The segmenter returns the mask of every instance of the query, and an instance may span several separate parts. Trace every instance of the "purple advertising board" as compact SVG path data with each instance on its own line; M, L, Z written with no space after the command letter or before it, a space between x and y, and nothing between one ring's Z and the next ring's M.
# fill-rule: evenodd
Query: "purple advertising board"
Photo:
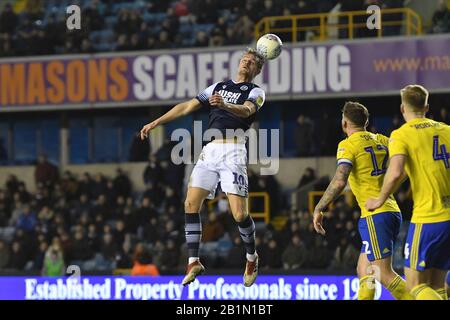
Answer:
M264 276L258 276L257 282L252 287L245 287L242 283L242 276L202 276L190 285L185 287L181 286L182 276L135 277L125 276L108 277L104 276L82 277L77 278L71 277L0 277L0 300L143 300L356 300L359 282L355 276L340 276L278 275ZM377 282L375 299L384 300L392 300L390 293Z
M0 59L0 111L12 111L33 109L78 108L159 105L167 105L194 97L205 88L215 82L234 77L244 46L236 47L172 50L168 51L147 51L86 55ZM403 86L413 83L422 84L432 92L450 91L450 35L420 37L402 37L345 41L286 44L279 58L268 62L255 82L264 89L268 100L297 99L320 97L356 96L390 94L396 94Z

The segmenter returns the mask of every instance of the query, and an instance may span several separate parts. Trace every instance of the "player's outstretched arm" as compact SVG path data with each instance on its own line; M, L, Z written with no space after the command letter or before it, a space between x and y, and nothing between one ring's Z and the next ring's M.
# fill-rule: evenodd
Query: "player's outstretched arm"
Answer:
M184 116L195 111L201 107L200 101L195 98L188 101L183 102L176 105L174 107L159 118L146 125L141 129L140 134L142 141L148 136L149 131L150 131L159 125L164 124L182 116Z
M209 102L212 107L216 107L224 109L242 118L247 118L256 112L256 107L254 103L250 101L245 101L244 104L234 104L226 103L221 95L216 93L209 98Z
M404 169L406 160L406 155L399 154L391 157L388 168L386 174L384 178L383 185L378 198L376 199L368 199L365 206L367 210L372 211L377 209L382 206L389 196L396 191L401 184L406 178L406 174Z
M352 169L351 165L343 163L337 167L336 172L333 178L319 202L316 206L314 211L313 220L314 227L317 232L323 235L325 234L325 230L324 230L322 225L323 215L322 211L327 208L329 204L341 194L347 184L348 178Z

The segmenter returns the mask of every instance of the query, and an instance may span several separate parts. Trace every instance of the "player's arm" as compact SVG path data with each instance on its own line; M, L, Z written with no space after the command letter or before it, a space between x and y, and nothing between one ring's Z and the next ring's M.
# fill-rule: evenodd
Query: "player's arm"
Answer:
M389 196L396 191L401 184L406 178L405 167L406 159L406 155L402 154L397 154L392 156L389 162L389 165L386 174L384 178L383 185L379 195L377 199L367 199L366 206L367 210L372 211L382 206Z
M180 103L176 105L170 110L160 117L152 122L146 125L141 129L140 134L142 140L148 136L148 132L150 131L159 125L164 124L178 118L189 114L197 110L201 107L201 102L196 98L191 99L191 100Z
M239 117L243 118L247 118L256 112L256 107L254 103L250 101L245 101L244 104L236 104L226 103L221 95L217 93L215 93L209 98L209 102L212 107L217 107L228 111Z
M341 194L347 184L348 178L350 174L352 169L351 164L343 163L337 166L336 172L333 178L319 202L316 206L314 211L313 220L314 227L317 232L323 235L325 234L325 230L324 230L322 225L323 215L322 211L327 208L329 204Z

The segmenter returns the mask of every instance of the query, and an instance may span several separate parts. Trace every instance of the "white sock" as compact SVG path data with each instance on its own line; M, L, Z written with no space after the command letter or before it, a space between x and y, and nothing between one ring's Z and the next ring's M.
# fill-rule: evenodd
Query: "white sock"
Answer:
M252 254L248 254L247 252L246 256L247 260L251 262L254 262L256 260L257 256L256 252Z
M199 257L189 257L188 264L190 264L194 262L199 260Z

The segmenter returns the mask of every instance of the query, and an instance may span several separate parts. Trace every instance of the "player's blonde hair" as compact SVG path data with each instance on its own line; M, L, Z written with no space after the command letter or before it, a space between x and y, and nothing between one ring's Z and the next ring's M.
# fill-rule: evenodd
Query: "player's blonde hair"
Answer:
M255 49L251 48L247 48L244 52L241 58L245 55L247 54L251 54L255 56L257 66L259 70L261 70L266 60L265 59L262 55L258 53Z
M342 110L344 117L346 118L352 123L356 126L362 128L366 127L368 123L369 115L368 109L363 105L360 103L351 101L347 101L344 106Z
M420 85L408 85L400 91L401 95L402 103L413 109L415 111L421 111L427 107L428 103L429 91Z

